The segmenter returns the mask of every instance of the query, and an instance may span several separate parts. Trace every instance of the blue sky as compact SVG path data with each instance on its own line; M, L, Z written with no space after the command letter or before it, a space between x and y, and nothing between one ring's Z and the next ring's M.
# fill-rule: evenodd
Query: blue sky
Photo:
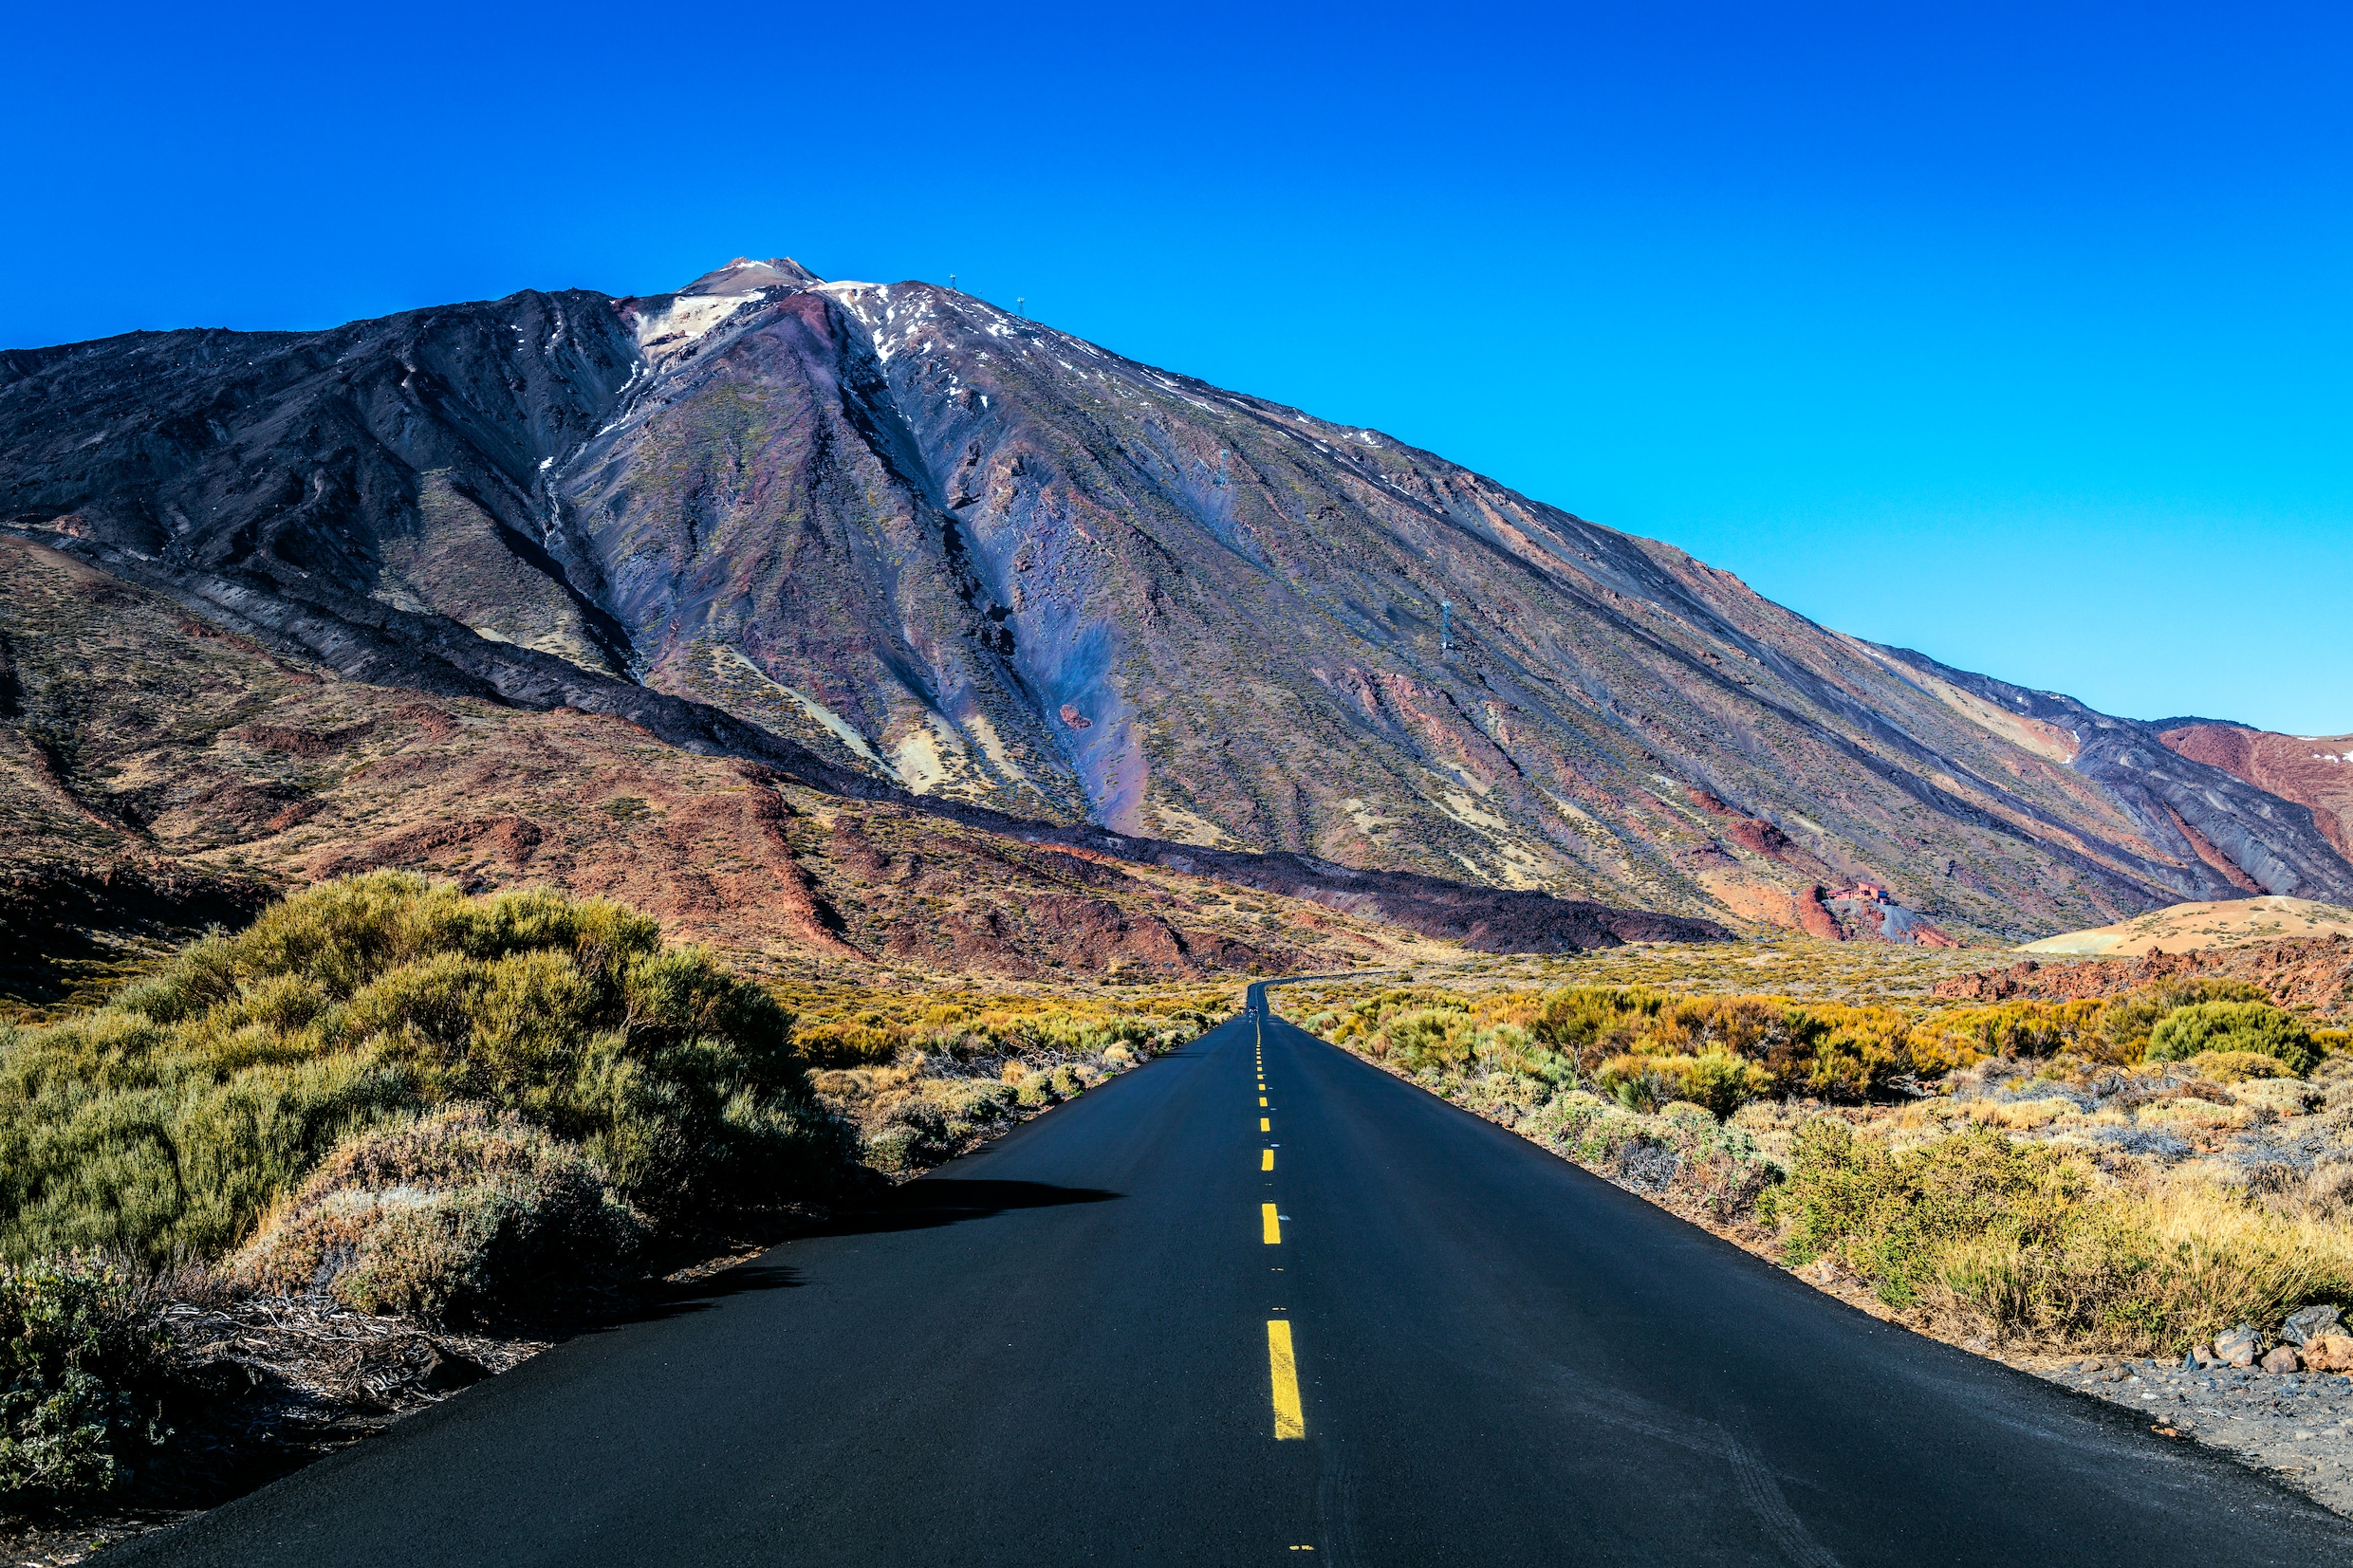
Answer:
M0 345L28 345L186 323L301 327L535 286L657 292L737 254L791 254L828 277L946 279L1139 358L1392 433L1603 523L1675 542L1824 623L2139 717L2204 713L2302 733L2353 731L2353 189L2346 13L2254 7L1758 6L1713 6L701 8L431 6L51 9L12 18L11 150L1 171L14 231L0 249Z

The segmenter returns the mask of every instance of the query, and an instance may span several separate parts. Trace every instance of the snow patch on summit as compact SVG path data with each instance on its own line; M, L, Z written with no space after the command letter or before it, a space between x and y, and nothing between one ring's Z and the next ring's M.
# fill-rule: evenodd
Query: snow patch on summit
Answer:
M666 306L639 314L636 323L637 342L649 351L658 349L671 352L704 336L742 307L767 299L766 289L756 289L746 293L723 295L683 295L674 297Z

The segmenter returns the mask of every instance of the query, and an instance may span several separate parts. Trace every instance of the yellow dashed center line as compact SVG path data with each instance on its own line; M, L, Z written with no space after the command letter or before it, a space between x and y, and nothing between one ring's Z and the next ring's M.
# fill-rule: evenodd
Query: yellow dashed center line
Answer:
M1272 1171L1274 1167L1274 1154L1271 1149L1262 1150L1262 1171Z
M1262 1205L1262 1218L1263 1239L1266 1245L1279 1245L1281 1240L1280 1229L1280 1219L1276 1205L1269 1203Z
M1304 1438L1304 1418L1298 1383L1290 1322L1275 1319L1267 1322L1274 1416L1274 1435L1277 1440Z
M1260 1119L1260 1129L1262 1133L1270 1131L1270 1120L1265 1116Z

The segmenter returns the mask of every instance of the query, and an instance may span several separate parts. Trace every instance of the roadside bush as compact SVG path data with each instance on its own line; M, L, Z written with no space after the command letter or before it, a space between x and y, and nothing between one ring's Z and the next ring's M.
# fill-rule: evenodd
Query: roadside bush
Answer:
M575 1145L564 1143L515 1116L460 1104L406 1124L360 1134L337 1149L290 1202L272 1213L232 1264L232 1273L265 1290L286 1295L322 1289L354 1310L458 1322L542 1317L576 1308L586 1296L623 1285L637 1274L646 1234L642 1220L610 1190L605 1172Z
M2206 1052L2253 1052L2275 1058L2299 1077L2318 1061L2307 1028L2292 1015L2267 1003L2251 1001L2214 1001L2185 1005L2166 1015L2153 1029L2145 1054L2148 1061L2185 1061Z
M0 1494L58 1498L106 1490L127 1475L128 1460L164 1439L146 1393L161 1366L162 1340L130 1280L117 1267L75 1256L24 1266L0 1264Z
M917 1098L906 1099L893 1108L882 1127L866 1140L866 1162L888 1173L904 1173L942 1162L952 1156L958 1140L951 1129L951 1118L944 1107L930 1099Z
M1767 1217L1782 1226L1788 1260L1802 1265L1826 1254L1872 1282L1881 1298L1898 1306L1911 1305L1941 1279L1943 1247L1999 1228L2011 1247L2040 1245L2064 1233L2090 1187L2090 1174L2083 1163L2040 1147L2018 1144L1989 1128L1972 1128L1908 1153L1893 1153L1872 1139L1858 1137L1843 1120L1824 1116L1798 1131L1788 1180L1769 1196Z
M1911 1069L1906 1020L1893 1009L1760 997L1692 998L1642 987L1569 987L1538 997L1510 991L1467 999L1422 986L1380 991L1338 1015L1329 1038L1412 1072L1471 1071L1477 1066L1566 1083L1592 1081L1645 1109L1677 1098L1734 1107L1748 1096L1766 1093L1853 1100L1881 1093L1895 1077ZM1735 1061L1757 1071L1734 1071Z
M2343 1301L2353 1288L2353 1246L2340 1228L2290 1218L2180 1175L2103 1189L2081 1155L2010 1140L1992 1128L1973 1128L1908 1152L1893 1153L1832 1117L1820 1117L1800 1129L1787 1183L1765 1193L1759 1213L1781 1227L1788 1261L1798 1265L1828 1256L1865 1280L1889 1303L1955 1318L1996 1337L2141 1354L2174 1354L2236 1321L2275 1321L2309 1301Z
M831 1180L851 1153L847 1132L812 1099L785 1010L698 950L664 948L654 921L614 903L530 891L477 900L409 875L380 873L314 888L269 909L246 932L195 942L163 970L93 1010L43 1028L0 1031L0 1255L20 1260L74 1247L118 1247L145 1258L221 1256L343 1140L451 1103L480 1102L580 1145L624 1196L661 1227L688 1226L812 1190Z
M920 1057L965 1065L1064 1057L1095 1058L1118 1047L1144 1057L1184 1044L1232 1012L1234 995L1231 987L1179 987L1113 997L1004 994L956 988L912 992L804 986L779 986L777 994L797 1017L795 1048L814 1066L840 1069L879 1066Z
M2102 1038L2097 1027L2104 1006L2098 1001L2061 1003L2015 1001L1986 1007L1958 1008L1923 1019L1912 1029L1908 1047L1916 1074L1931 1079L1983 1059L2042 1060L2071 1050L2095 1056Z
M1696 1105L1670 1104L1658 1116L1635 1115L1586 1091L1571 1090L1557 1095L1518 1128L1605 1176L1638 1191L1674 1194L1720 1221L1741 1217L1752 1210L1760 1195L1780 1177L1779 1168L1762 1154L1748 1131L1719 1123L1714 1114Z

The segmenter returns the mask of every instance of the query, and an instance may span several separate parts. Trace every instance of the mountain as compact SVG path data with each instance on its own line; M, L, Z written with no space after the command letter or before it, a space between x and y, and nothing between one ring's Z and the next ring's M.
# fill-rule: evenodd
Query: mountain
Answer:
M530 708L615 713L680 749L763 761L832 794L1105 831L1114 854L1288 851L1303 876L1386 870L1746 923L2006 940L2251 891L2353 900L2353 869L2303 806L2163 744L2155 729L1827 631L1675 548L1591 524L1390 438L1151 367L934 285L826 282L787 260L735 262L668 296L532 292L307 333L167 332L0 355L0 523L157 591L257 642L371 684ZM1864 907L1831 908L1849 884L1876 889Z

